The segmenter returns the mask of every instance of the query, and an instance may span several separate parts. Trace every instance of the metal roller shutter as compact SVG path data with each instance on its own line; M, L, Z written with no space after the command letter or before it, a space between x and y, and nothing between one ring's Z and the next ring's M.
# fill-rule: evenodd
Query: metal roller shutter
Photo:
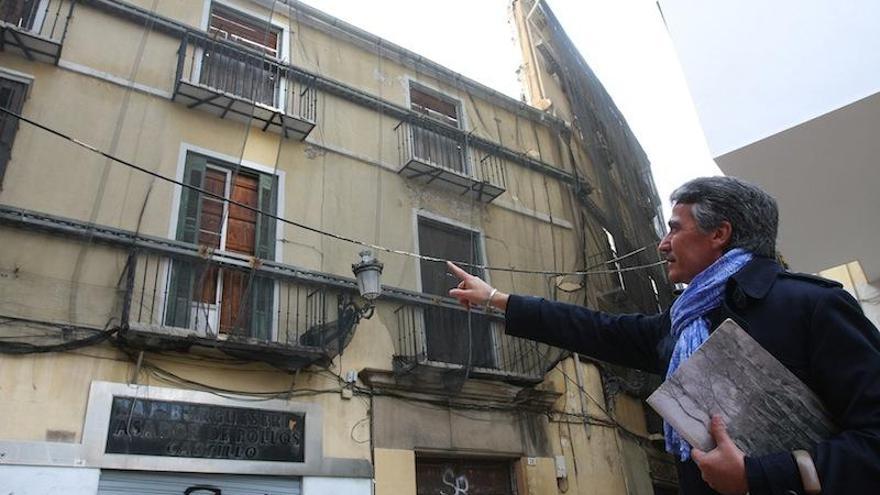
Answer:
M292 477L253 476L214 474L179 473L105 470L101 472L98 490L98 495L183 495L190 488L189 495L301 495L301 479ZM194 487L205 487L205 489L198 489Z

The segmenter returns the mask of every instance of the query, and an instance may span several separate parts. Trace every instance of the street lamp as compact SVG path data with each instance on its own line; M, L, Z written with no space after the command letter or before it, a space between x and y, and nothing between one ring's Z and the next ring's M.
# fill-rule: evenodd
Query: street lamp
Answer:
M352 265L352 269L357 279L358 288L361 296L368 301L369 306L373 306L372 301L380 295L381 291L380 277L384 265L375 258L370 250L365 250L358 253L361 258L360 262Z

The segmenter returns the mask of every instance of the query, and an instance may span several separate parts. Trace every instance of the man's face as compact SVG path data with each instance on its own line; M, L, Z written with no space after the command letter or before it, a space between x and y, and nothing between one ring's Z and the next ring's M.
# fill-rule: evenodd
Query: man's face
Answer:
M692 214L692 204L675 204L672 210L672 215L668 223L669 227L669 232L660 242L658 249L667 262L667 267L669 280L674 283L690 283L694 277L723 255L723 249L729 240L730 234L730 226L727 222L723 222L724 226L711 232L702 232Z

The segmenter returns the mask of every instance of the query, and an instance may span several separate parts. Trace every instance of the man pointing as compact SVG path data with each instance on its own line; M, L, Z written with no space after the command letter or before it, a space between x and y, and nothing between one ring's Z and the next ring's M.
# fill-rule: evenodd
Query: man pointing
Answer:
M728 436L720 418L713 418L710 430L718 446L707 453L692 448L670 427L664 424L666 449L677 458L681 493L686 495L705 494L869 494L880 493L880 334L865 317L856 301L836 283L809 275L786 272L774 259L779 210L774 199L756 186L729 176L693 179L676 190L671 197L674 205L668 232L657 248L666 260L669 282L689 284L667 312L656 315L617 315L593 311L583 307L531 297L504 294L449 262L449 268L461 281L449 294L465 305L492 306L505 312L507 334L544 342L605 361L669 376L706 340L713 329L730 317L820 397L842 432L818 444L812 451L781 452L759 457L746 457Z

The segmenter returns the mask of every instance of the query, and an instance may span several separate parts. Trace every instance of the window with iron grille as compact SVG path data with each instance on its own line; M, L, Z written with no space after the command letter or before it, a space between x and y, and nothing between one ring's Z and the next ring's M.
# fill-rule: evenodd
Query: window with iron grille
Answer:
M471 458L448 458L416 457L416 495L451 494L486 495L513 495L515 479L513 472L512 462L508 460L502 460Z
M449 169L464 175L470 175L464 143L460 139L433 129L415 125L411 127L413 154L415 158L438 167ZM450 99L436 92L411 83L410 88L410 103L411 109L432 119L457 128L461 127L458 102Z
M212 334L234 334L266 340L271 338L274 298L274 286L271 279L253 275L252 271L223 269L214 265L175 261L172 268L166 314L166 325L185 328L205 328ZM182 188L176 240L200 245L211 250L232 252L267 259L274 259L275 233L275 220L266 215L224 201L192 189ZM275 176L237 169L232 165L190 152L185 167L184 182L219 196L271 213L276 211L277 181Z
M493 328L487 316L459 310L439 307L428 307L424 309L426 347L428 360L495 369L496 363ZM432 257L465 262L477 265L482 264L479 233L420 216L418 220L418 234L420 254ZM422 292L448 297L448 291L456 282L448 275L445 263L420 260ZM483 270L470 267L463 267L469 272L480 277L484 277Z
M0 186L1 188L7 165L11 157L11 153L18 126L18 119L5 113L0 113ZM3 78L0 78L0 107L16 113L20 115L22 109L27 86L23 83Z
M268 20L256 19L221 5L212 4L208 30L212 37L240 45L263 55L261 56L237 50L221 44L212 45L202 53L201 80L202 84L273 107L277 106L277 102L281 77L273 65L265 63L264 59L277 59L281 50L281 31Z
M0 20L18 27L24 30L28 30L32 29L39 11L41 0L5 0L0 3Z
M410 101L411 109L415 111L439 121L455 127L460 127L458 103L433 91L411 84L410 87Z

